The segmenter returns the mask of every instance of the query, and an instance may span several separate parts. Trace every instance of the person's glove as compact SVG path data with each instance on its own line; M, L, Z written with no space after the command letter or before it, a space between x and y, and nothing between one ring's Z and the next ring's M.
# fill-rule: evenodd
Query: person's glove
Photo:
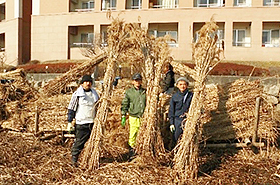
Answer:
M172 125L170 125L170 131L173 133L175 131L175 127L172 123Z
M67 126L67 130L69 134L72 132L74 132L74 128L71 122L68 122Z
M121 123L122 127L125 127L126 120L126 116L124 114L121 119Z

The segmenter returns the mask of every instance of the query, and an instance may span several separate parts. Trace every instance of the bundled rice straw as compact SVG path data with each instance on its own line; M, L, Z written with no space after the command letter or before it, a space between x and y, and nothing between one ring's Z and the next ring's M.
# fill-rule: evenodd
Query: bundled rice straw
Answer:
M97 56L92 56L91 60L90 60L79 65L78 65L72 69L62 75L57 77L54 79L50 81L44 86L42 91L44 95L48 96L53 95L59 94L60 93L64 90L66 89L67 84L68 84L75 81L81 77L85 74L89 74L93 72L95 66L101 62L106 59L106 55L103 53L102 53Z
M0 97L1 95L0 104L1 102L0 111L0 120L2 120L1 125L6 128L9 128L22 130L26 130L29 124L25 120L25 115L21 113L25 108L28 103L33 101L37 98L38 92L32 87L30 85L26 79L24 71L22 69L18 69L13 71L5 73L0 73L0 79L8 80L8 82L0 85Z
M263 93L263 89L261 85L260 86L260 81L248 81L243 79L239 79L232 83L229 89L229 98L227 102L226 101L227 110L231 118L232 122L234 128L236 133L236 137L242 141L246 138L252 138L254 130L255 116L255 106L257 97L262 97L263 101L262 99L260 110L260 117L258 129L258 135L261 141L263 139L267 141L267 147L271 144L275 145L278 133L276 127L277 125L272 115L273 113L273 105L267 101L266 97Z
M178 172L180 180L184 181L195 179L197 178L198 168L198 142L201 137L201 125L200 121L201 111L204 99L203 92L205 88L205 81L211 67L216 64L220 61L219 55L220 51L216 44L217 38L215 31L218 29L212 18L211 22L207 23L203 26L199 32L199 38L197 42L193 46L193 58L195 62L195 72L194 77L195 81L193 99L188 113L188 117L183 128L183 134L181 139L178 144L174 159L174 169Z
M166 41L167 38L156 38L153 42L149 49L152 49L148 52L153 54L153 58L150 57L146 59L145 64L145 71L147 83L147 87L146 96L147 94L146 106L143 118L141 122L141 125L137 139L136 152L139 156L148 161L166 160L165 151L163 141L161 137L159 126L158 98L159 90L160 90L159 86L163 63L170 60L169 54L170 56L168 45Z
M121 58L120 56L127 52L127 51L133 44L133 39L129 39L132 34L134 26L133 24L125 24L123 20L117 19L119 18L114 19L111 17L113 21L112 22L107 31L108 35L108 41L107 39L108 47L104 52L107 57L107 65L106 72L104 78L104 90L100 99L99 102L97 113L94 123L93 129L89 140L86 145L85 150L82 157L82 166L90 171L99 168L100 151L102 139L103 130L104 124L107 120L109 99L111 93L112 87L112 83L115 77L115 72L117 61Z

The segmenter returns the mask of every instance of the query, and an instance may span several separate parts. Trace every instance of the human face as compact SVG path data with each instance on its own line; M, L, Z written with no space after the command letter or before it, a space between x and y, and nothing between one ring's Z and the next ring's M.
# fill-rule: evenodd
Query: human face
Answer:
M177 88L181 91L179 92L184 92L187 88L188 86L186 82L182 80L177 83Z
M92 86L92 82L86 81L82 83L82 85L83 89L87 91L90 90L91 86Z
M142 82L142 80L133 80L132 83L136 89L140 89Z

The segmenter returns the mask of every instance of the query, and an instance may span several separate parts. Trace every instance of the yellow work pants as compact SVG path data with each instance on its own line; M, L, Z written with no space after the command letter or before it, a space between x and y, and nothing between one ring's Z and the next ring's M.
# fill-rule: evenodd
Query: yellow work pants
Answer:
M136 143L137 132L138 133L140 126L140 118L136 117L129 116L129 129L130 127L129 134L129 139L128 143L130 147L131 145L132 149L135 145Z

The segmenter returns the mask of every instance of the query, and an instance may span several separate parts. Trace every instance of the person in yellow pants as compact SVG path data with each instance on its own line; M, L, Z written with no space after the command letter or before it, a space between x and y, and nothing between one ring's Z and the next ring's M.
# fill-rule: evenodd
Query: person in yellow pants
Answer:
M121 111L122 117L121 125L125 128L126 116L128 113L129 117L129 122L130 128L129 135L129 139L128 143L130 151L130 153L129 154L131 158L134 154L134 148L136 144L136 140L137 134L141 124L141 118L144 112L146 104L146 91L142 86L142 78L141 74L137 73L133 75L132 80L133 87L130 88L125 91L125 95L122 101Z
M130 129L129 135L129 139L128 143L130 147L131 145L132 149L135 145L136 143L137 132L138 133L140 126L140 118L135 117L131 116L129 116L129 131Z

